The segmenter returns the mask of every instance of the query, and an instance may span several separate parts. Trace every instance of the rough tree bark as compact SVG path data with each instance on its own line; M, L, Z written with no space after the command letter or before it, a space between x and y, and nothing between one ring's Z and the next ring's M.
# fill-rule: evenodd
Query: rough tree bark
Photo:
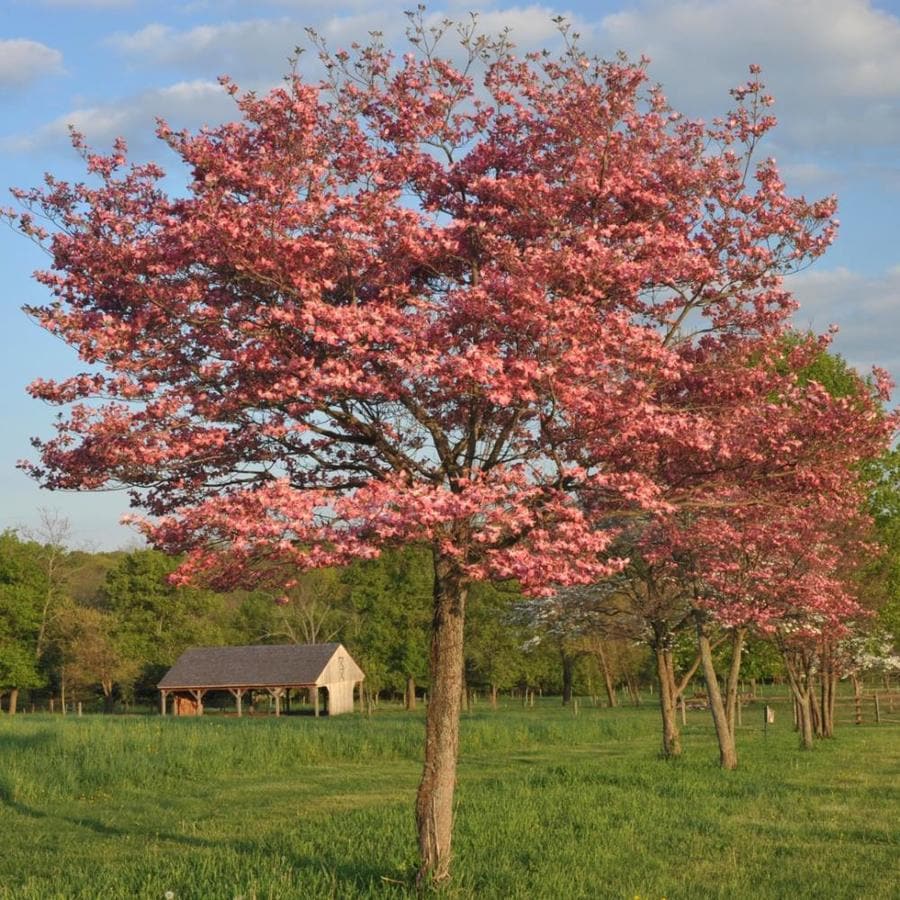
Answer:
M711 644L703 614L697 613L696 618L698 645L707 691L708 700L718 740L720 753L720 764L723 768L731 770L737 768L738 761L733 733L730 729L713 661Z
M416 799L416 815L420 860L417 883L422 886L443 881L449 877L453 816L453 799L455 787L459 737L459 725L464 669L463 636L467 583L455 562L434 551L434 609L429 662L431 687L427 705L424 768Z

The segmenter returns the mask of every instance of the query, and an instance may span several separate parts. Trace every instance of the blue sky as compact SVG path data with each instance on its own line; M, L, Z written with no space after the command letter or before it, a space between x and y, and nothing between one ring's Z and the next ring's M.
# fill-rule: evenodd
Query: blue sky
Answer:
M727 109L729 87L744 81L749 63L761 63L780 124L761 152L776 157L791 191L814 196L838 193L842 226L836 245L811 269L788 282L801 303L797 324L823 330L833 323L840 327L835 347L862 370L881 364L900 382L900 4L894 0L633 0L541 4L455 3L429 4L429 13L460 17L476 9L486 31L510 26L514 40L522 50L555 45L554 15L567 15L587 47L609 56L619 49L651 57L651 78L661 82L674 106L689 115L708 118ZM224 121L232 115L232 103L215 84L217 75L228 72L242 87L263 90L279 82L293 48L306 42L304 26L314 26L337 48L379 29L388 43L401 45L408 2L349 0L193 0L4 0L0 7L0 188L37 185L45 171L77 179L80 166L67 141L66 125L73 122L99 150L122 133L138 157L168 161L152 137L155 116L161 115L180 128ZM127 505L123 494L53 494L42 491L15 468L16 460L30 455L29 436L49 435L55 410L28 399L23 387L35 377L61 376L77 370L79 362L67 348L38 329L20 312L20 305L45 299L29 272L42 265L41 252L7 228L0 230L0 268L3 274L0 308L0 528L38 525L38 508L54 509L71 520L73 544L94 548L117 548L137 541L118 521ZM313 73L313 53L305 64Z

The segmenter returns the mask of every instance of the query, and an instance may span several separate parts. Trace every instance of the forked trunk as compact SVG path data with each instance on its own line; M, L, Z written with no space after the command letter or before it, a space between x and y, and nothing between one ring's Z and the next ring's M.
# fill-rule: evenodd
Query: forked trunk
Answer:
M698 614L697 623L698 647L706 684L708 700L716 731L720 752L720 766L729 770L737 768L738 762L733 732L729 727L728 721L714 666L710 641L703 619Z
M681 739L676 716L676 697L674 681L674 665L671 652L663 649L657 648L655 652L659 685L659 695L663 734L662 753L665 758L675 758L681 755L682 751Z
M726 715L729 729L733 737L735 733L735 724L737 708L739 701L738 691L743 647L746 629L741 627L735 629L732 633L732 653L726 688Z
M806 679L791 663L789 659L785 654L786 669L789 684L794 700L794 706L796 721L796 727L800 737L800 744L802 749L812 749L814 745L814 739L812 715L814 700Z
M467 584L454 561L436 555L434 562L434 611L429 660L431 684L427 706L424 768L416 799L416 815L420 861L417 883L422 886L445 880L449 875L453 819L453 799L455 787L459 736L460 705L463 688L463 629Z
M820 733L824 737L831 738L834 734L834 700L837 684L837 677L834 671L834 664L831 646L826 641L823 645L820 655L821 661L821 677L819 703L819 714L821 725Z

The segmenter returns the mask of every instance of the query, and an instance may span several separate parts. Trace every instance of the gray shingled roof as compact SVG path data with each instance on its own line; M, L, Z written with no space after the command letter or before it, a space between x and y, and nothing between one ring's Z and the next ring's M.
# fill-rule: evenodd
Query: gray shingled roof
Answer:
M171 689L183 688L252 687L306 685L315 684L330 659L341 645L336 643L305 645L265 645L195 648L185 651L158 684L158 688Z

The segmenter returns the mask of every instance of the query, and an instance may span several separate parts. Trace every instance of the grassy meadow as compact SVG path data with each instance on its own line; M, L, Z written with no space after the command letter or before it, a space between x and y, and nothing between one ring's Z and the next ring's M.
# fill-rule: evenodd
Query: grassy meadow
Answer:
M741 768L731 773L720 771L708 713L689 712L683 760L668 763L657 758L658 716L653 706L609 710L582 705L578 717L548 698L530 709L512 703L494 712L481 704L464 716L452 884L438 893L453 898L669 898L898 898L900 888L900 726L842 725L837 738L800 753L785 706L764 736L760 706L746 708L739 736ZM384 708L368 719L356 714L337 718L186 718L22 715L0 717L0 898L165 898L168 892L178 899L412 897L416 852L412 807L420 766L423 714Z

